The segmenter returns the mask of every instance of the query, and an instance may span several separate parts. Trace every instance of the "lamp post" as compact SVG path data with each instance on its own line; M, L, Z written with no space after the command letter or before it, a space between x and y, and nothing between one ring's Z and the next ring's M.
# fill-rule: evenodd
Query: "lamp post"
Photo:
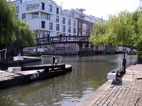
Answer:
M123 53L124 55L122 65L122 74L125 74L126 72L126 57L125 59L126 48L123 48Z

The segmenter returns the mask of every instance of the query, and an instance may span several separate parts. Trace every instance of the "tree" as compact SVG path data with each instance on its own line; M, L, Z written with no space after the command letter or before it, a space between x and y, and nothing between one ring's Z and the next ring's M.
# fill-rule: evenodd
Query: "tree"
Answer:
M137 12L129 13L125 11L120 13L119 12L118 16L110 16L109 20L103 23L97 23L95 27L94 32L91 36L90 39L91 42L95 44L109 44L114 45L131 46L137 46L138 50L138 56L140 60L140 57L142 61L142 50L141 46L142 42L142 16L141 12L135 11Z
M12 43L14 35L14 24L13 24L15 13L15 8L12 4L11 2L7 2L4 0L0 0L0 47L4 46L8 46Z
M15 47L13 48L17 48L19 49L26 46L30 46L35 45L35 33L32 31L31 31L29 27L26 23L26 22L15 17L16 15L16 8L13 4L12 2L8 2L5 0L0 0L0 48L5 48L9 47L9 49Z
M15 19L15 38L14 45L15 47L19 47L19 48L27 46L31 46L35 44L35 33L33 31L29 30L29 25L27 25L25 21L17 19L16 21Z

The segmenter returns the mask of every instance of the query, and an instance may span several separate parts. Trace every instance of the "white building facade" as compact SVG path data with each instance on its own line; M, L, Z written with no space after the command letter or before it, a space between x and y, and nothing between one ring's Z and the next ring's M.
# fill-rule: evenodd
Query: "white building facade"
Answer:
M77 19L72 17L72 14L67 13L66 11L62 10L62 7L56 4L54 1L50 0L16 0L15 5L16 5L17 15L19 18L20 19L26 20L26 21L29 25L31 30L37 31L36 32L36 38L42 38L49 37L60 36L58 35L63 34L66 36L76 36L77 34Z

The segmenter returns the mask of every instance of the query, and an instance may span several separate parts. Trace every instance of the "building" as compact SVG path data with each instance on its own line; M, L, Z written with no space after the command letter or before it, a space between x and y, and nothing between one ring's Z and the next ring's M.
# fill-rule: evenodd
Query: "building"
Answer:
M69 13L71 13L73 17L77 19L77 25L78 23L77 28L77 35L80 36L90 36L92 34L94 26L96 22L104 22L104 20L100 18L95 17L91 15L84 14L85 9L72 9L70 10L64 10L67 11Z
M89 15L84 14L84 9L63 10L61 6L57 5L54 1L50 0L16 0L15 5L16 5L16 9L17 17L19 17L19 19L25 20L29 25L31 30L33 30L36 32L37 46L38 44L37 49L41 50L41 48L45 49L45 51L49 52L52 54L59 54L63 53L70 54L76 54L80 51L86 52L97 50L95 51L102 50L103 50L102 47L100 49L97 45L96 47L92 45L89 41L88 37L92 34L95 21L96 22L103 22L103 20L99 18ZM64 36L68 36L68 38L64 37L61 37L64 39L60 39L60 35ZM64 42L65 40L68 41L74 41L72 42ZM80 36L81 38L76 38ZM85 44L86 40L87 38L87 44L86 42Z
M44 38L49 37L58 36L61 34L63 34L67 36L71 35L72 36L76 36L77 34L77 19L72 17L72 15L64 11L61 6L57 5L54 1L50 0L16 0L15 5L16 5L17 15L19 18L20 19L26 20L26 21L29 25L31 30L37 31L36 32L36 38Z
M95 23L100 22L104 22L104 20L100 18L98 18L94 16L85 14L84 11L86 10L82 9L73 9L69 10L65 10L66 12L71 13L73 17L77 19L77 36L84 37L82 36L90 37L93 32L93 30L95 27ZM95 46L88 41L89 42L79 43L78 44L80 53L81 52L86 52L90 51L90 52L94 51L97 52L101 52L103 51L105 47L103 45Z

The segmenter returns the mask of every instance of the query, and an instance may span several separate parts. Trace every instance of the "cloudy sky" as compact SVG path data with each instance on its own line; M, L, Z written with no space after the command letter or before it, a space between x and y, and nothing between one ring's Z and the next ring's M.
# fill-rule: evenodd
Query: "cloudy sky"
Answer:
M114 15L120 12L120 11L124 11L125 10L131 12L135 11L138 7L140 2L140 0L52 0L55 1L58 5L62 5L63 9L79 8L83 8L87 10L86 11L85 13L89 15L94 15L94 16L102 18L107 19L109 15Z

